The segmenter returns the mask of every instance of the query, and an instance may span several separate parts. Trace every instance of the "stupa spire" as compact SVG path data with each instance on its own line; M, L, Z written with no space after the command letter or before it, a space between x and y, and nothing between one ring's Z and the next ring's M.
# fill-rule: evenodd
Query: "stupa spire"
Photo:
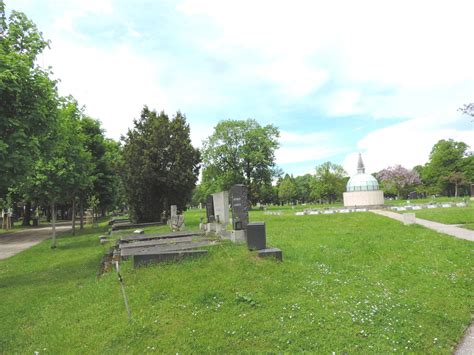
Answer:
M357 173L360 174L365 174L365 169L363 161L361 155L361 153L359 153L357 169Z

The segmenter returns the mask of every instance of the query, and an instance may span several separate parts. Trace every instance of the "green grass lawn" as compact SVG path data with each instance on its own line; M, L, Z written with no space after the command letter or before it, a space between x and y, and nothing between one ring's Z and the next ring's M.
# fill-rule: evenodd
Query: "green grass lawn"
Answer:
M98 278L99 263L108 246L101 246L97 238L107 227L84 231L84 235L60 237L57 250L51 250L47 241L0 263L0 353L116 353L267 352L380 353L395 352L450 353L470 322L474 307L474 272L473 243L442 235L417 225L405 226L396 221L369 213L357 213L341 215L295 216L291 214L272 216L252 211L250 220L267 222L267 245L282 248L284 261L261 260L243 246L227 243L209 248L209 255L202 258L133 270L130 260L121 265L132 312L132 320L128 321L116 275L112 272ZM186 227L195 229L204 211L194 210L186 213Z
M419 210L415 211L417 218L420 218L447 224L474 224L474 203L466 207L459 207L443 208L427 209Z

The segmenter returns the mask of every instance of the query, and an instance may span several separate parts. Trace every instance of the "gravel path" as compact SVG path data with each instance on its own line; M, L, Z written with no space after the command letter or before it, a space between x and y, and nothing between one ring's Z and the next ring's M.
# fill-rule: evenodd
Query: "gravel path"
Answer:
M448 225L440 223L417 218L415 219L416 223L430 229L461 239L472 241L474 241L474 230L470 230L458 227L458 225ZM456 355L474 355L474 322L472 322L457 347L454 353ZM401 214L393 212L381 210L372 210L371 212L403 222L403 217Z
M51 237L52 228L48 226L49 227L30 229L14 232L10 234L6 234L0 235L0 260L8 258L47 239ZM59 232L67 231L71 229L71 225L60 225L56 227L56 231Z

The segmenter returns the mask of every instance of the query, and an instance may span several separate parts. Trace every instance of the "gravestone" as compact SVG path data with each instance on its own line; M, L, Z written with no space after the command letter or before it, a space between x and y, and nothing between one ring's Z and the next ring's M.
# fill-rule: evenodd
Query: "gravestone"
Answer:
M176 217L178 215L177 210L177 205L171 205L170 209L171 211L170 210L171 216L171 218Z
M232 213L232 225L234 230L246 230L249 222L248 205L248 201L247 197L248 193L248 190L246 186L241 184L237 184L232 186L230 190L230 194Z
M215 223L216 222L221 225L225 228L229 221L229 196L228 191L221 191L212 195L213 199Z
M249 250L260 250L266 248L266 237L265 222L254 222L248 224L247 229L247 246Z
M207 222L210 223L215 222L215 217L214 208L213 197L212 195L208 195L206 202L206 210Z

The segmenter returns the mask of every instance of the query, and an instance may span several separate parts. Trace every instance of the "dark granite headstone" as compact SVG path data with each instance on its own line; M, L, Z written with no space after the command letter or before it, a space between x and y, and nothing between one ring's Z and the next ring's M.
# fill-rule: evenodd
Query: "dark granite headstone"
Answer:
M207 221L208 223L212 223L215 222L215 217L214 208L213 197L214 196L210 195L207 197L206 204L206 209Z
M248 223L247 228L247 246L249 250L260 250L266 248L266 241L265 222L251 222L253 223Z
M234 230L246 230L249 222L248 207L248 200L247 196L248 194L248 190L246 186L241 184L237 184L232 186L229 192L231 205L232 209L232 222Z

